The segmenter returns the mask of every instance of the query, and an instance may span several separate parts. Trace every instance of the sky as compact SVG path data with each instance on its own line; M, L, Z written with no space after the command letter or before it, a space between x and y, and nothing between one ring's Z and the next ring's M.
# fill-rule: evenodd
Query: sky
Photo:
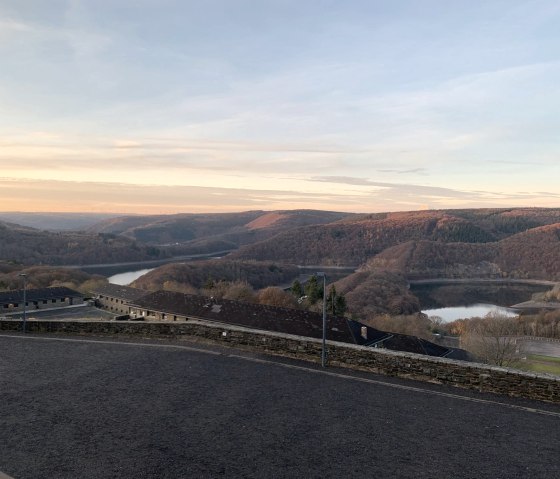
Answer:
M71 211L136 213L212 212L309 208L353 212L404 211L426 209L531 206L560 208L560 2L553 0L85 0L0 0L0 211Z

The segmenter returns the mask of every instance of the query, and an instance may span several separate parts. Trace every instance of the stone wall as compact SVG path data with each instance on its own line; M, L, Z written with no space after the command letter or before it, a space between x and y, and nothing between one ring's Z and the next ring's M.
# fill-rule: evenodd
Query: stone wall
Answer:
M560 377L527 373L515 370L428 356L377 349L328 341L328 356L330 365L374 372L380 374L449 385L462 388L526 398L560 403ZM272 354L319 362L321 353L321 340L243 328L229 325L199 321L191 321L179 323L163 322L65 321L49 321L36 320L27 322L28 332L134 336L147 337L162 337L196 339ZM21 330L21 321L1 320L0 330L7 331Z

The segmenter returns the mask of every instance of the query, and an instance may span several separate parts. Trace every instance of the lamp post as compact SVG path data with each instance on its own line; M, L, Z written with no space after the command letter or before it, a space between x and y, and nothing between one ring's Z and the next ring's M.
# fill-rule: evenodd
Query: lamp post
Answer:
M27 309L27 299L26 295L27 283L27 274L23 273L20 273L19 276L23 278L23 325L22 327L23 333L26 333L26 329Z
M326 367L326 336L327 328L326 305L326 274L323 272L318 272L317 276L323 278L323 309L322 314L323 318L322 333L322 342L321 363L322 367Z

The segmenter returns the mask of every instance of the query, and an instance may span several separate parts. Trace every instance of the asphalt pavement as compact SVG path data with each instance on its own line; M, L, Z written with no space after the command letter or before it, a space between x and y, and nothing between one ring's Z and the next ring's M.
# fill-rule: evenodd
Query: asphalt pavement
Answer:
M560 342L550 341L550 342L539 340L523 340L522 344L523 346L523 351L528 354L533 354L546 356L560 358Z
M560 406L467 391L333 368L322 369L312 364L180 341L143 341L8 334L0 334L0 471L14 478L330 478L374 477L389 478L560 478Z

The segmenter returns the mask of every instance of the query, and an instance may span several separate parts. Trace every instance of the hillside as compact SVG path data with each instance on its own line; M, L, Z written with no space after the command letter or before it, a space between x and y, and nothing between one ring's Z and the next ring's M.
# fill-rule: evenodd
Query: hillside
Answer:
M39 212L0 212L0 221L21 225L42 230L55 231L76 231L86 229L99 222L119 215L114 214L94 213L87 213Z
M361 271L348 276L334 283L337 293L345 295L349 312L361 318L366 318L376 314L385 313L395 315L416 313L420 311L420 302L410 291L405 276L388 272Z
M157 248L140 245L129 239L110 235L63 232L57 233L39 230L14 224L0 222L0 260L30 265L70 265L112 263L156 259L162 254Z
M526 230L560 222L560 209L548 209L526 208L524 209L492 210L450 210L409 212L354 216L330 224L309 226L278 234L272 238L242 247L239 251L232 253L231 258L282 261L303 264L344 265L359 265L388 248L412 241L416 242L427 241L439 244L453 243L474 244L492 244Z
M455 243L444 243L424 240L409 242L389 248L369 260L363 268L363 271L388 271L405 275L410 278L420 277L425 278L482 278L486 277L497 278L508 278L560 280L560 223L531 229L525 232L516 234L497 242L481 244Z
M199 289L205 287L209 282L232 281L241 281L249 283L253 288L258 289L273 285L292 282L301 273L297 267L290 265L277 265L271 262L235 261L220 259L218 260L208 260L193 262L168 264L160 267L142 276L131 285L137 288L150 290L167 289L172 285L186 290L190 288Z
M28 267L0 262L0 291L20 289L23 287L23 280L20 274L26 274L27 288L41 288L59 286L64 286L87 293L88 293L92 286L102 284L107 282L106 278L101 276L88 274L78 269L70 268L60 268L45 266L38 266Z
M289 231L304 226L329 223L350 216L346 213L306 210L268 212L262 211L252 211L237 213L215 214L189 214L122 217L104 221L87 230L94 233L109 233L125 237L144 243L168 247L176 254L195 254L234 249L242 245L264 240L283 231Z

